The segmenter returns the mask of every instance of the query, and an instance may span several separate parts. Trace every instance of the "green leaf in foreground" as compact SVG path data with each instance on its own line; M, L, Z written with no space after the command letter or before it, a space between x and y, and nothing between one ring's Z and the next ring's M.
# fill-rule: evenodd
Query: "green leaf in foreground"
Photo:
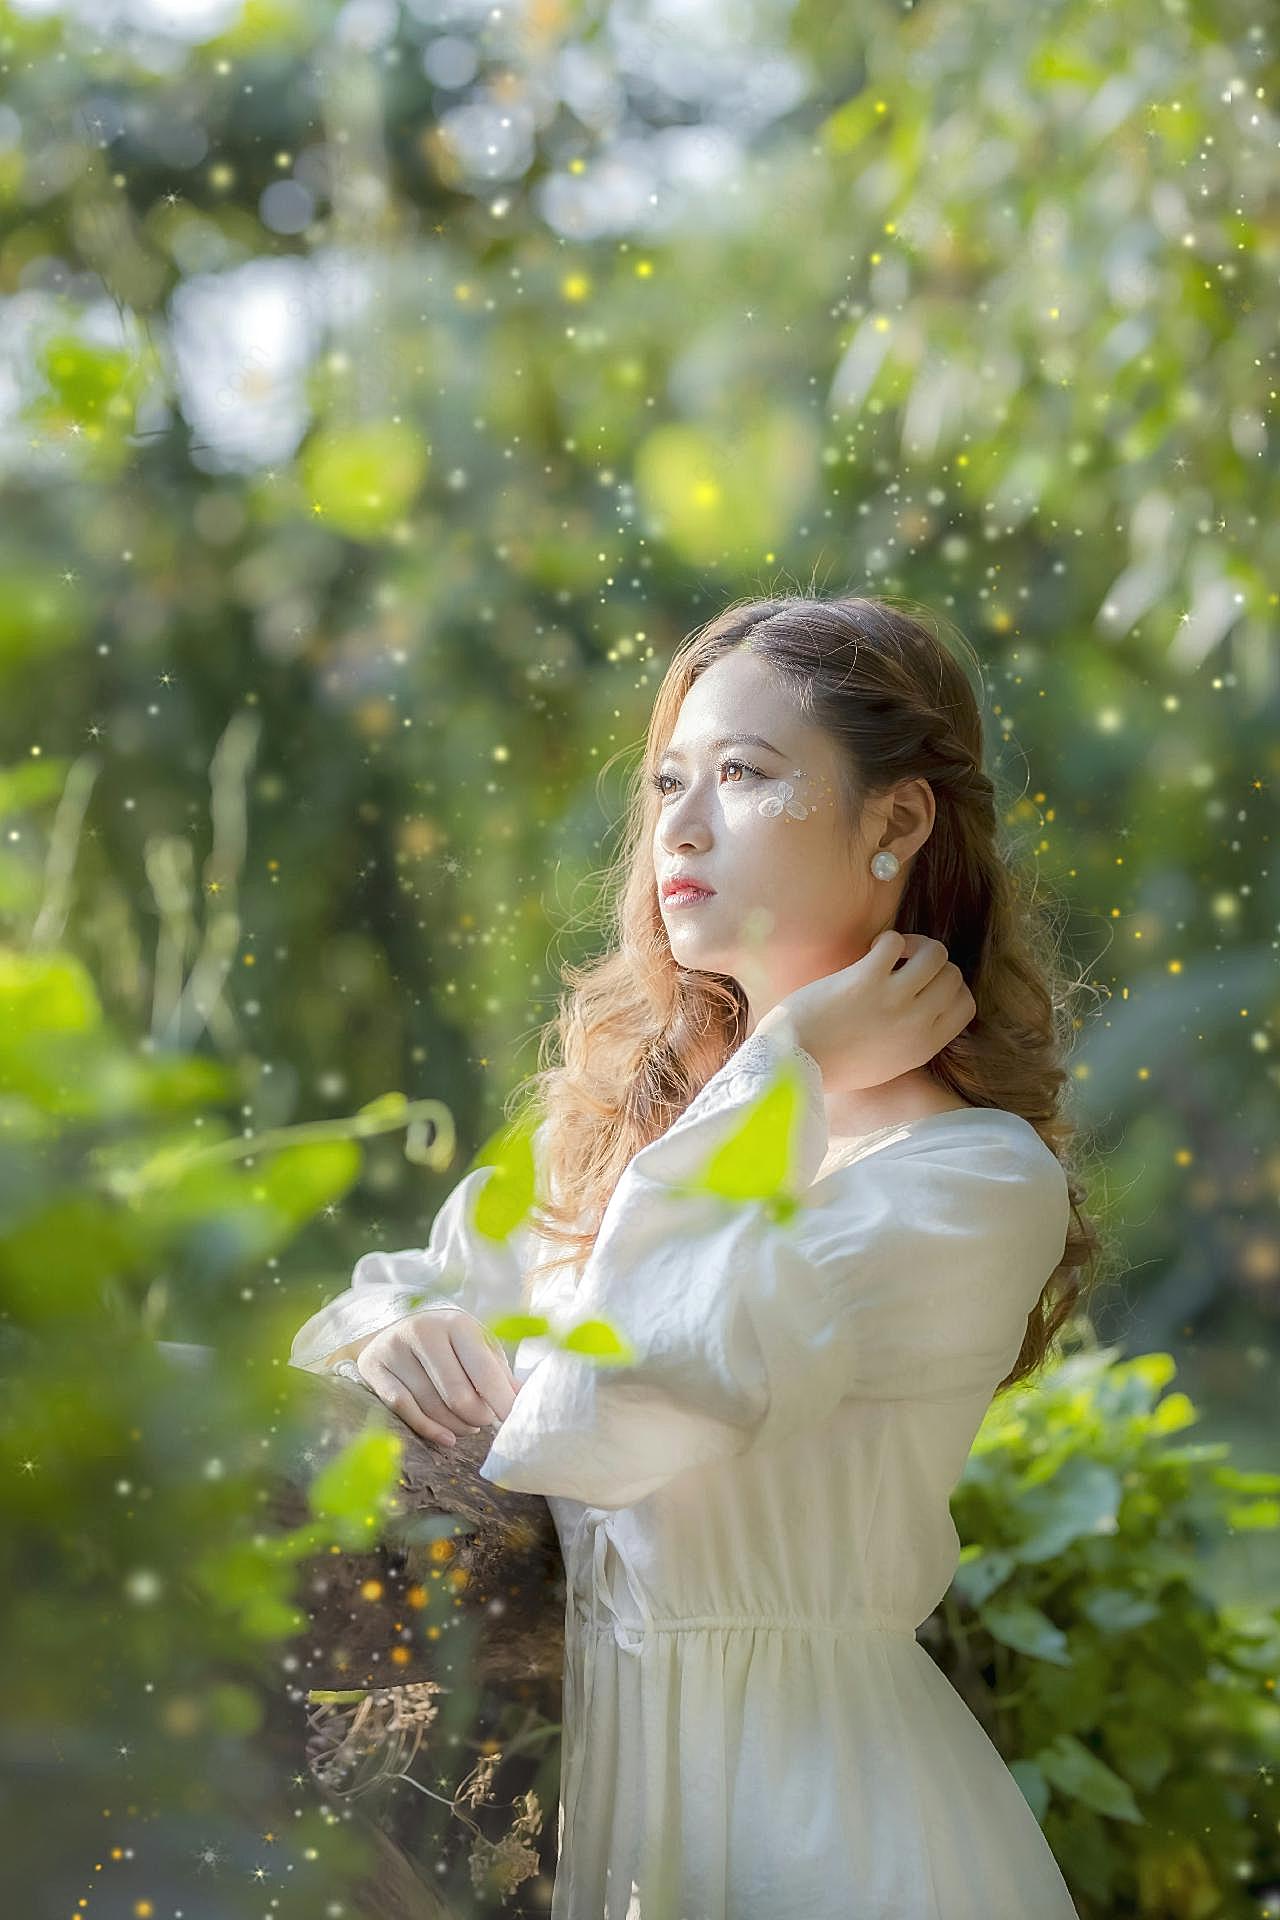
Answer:
M332 1528L337 1543L347 1548L368 1547L377 1536L378 1529L397 1487L402 1459L402 1441L398 1435L380 1428L371 1428L348 1444L310 1483L309 1498L312 1512Z
M682 1188L685 1192L714 1194L731 1201L759 1200L772 1201L790 1197L797 1158L804 1095L799 1072L786 1062L748 1108L742 1121L709 1157L697 1175Z
M580 1323L559 1340L562 1350L583 1354L606 1364L631 1365L635 1359L635 1350L609 1322L599 1319L589 1319Z
M536 1194L536 1166L533 1145L533 1129L526 1121L503 1131L488 1147L488 1159L480 1161L493 1169L476 1197L473 1223L477 1232L494 1241L505 1241L524 1223L534 1206Z
M486 1323L490 1332L502 1343L517 1343L524 1339L544 1336L551 1331L548 1319L542 1315L523 1313L512 1313L500 1316Z

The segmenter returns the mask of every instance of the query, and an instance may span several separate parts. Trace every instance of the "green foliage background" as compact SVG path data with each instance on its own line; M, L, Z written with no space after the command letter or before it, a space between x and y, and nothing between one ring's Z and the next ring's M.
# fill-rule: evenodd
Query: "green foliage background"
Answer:
M1280 1153L1276 1143L1276 614L1274 25L1257 12L1199 4L872 8L590 6L227 3L204 12L0 7L0 570L3 1404L0 1466L6 1545L4 1848L27 1913L337 1913L356 1840L254 1750L292 1602L287 1569L252 1549L262 1469L287 1421L289 1336L369 1245L422 1244L437 1204L526 1072L560 972L601 938L588 884L617 814L605 763L638 742L669 649L724 600L771 588L904 594L956 624L984 662L990 749L1011 843L1063 903L1062 940L1100 993L1073 1060L1076 1108L1097 1149L1091 1204L1124 1252L1125 1279L1098 1303L1098 1332L1138 1354L1175 1350L1183 1384L1246 1475L1273 1466ZM1056 1754L1058 1833L1082 1912L1198 1915L1280 1912L1275 1813L1226 1794L1203 1835L1194 1765L1151 1833L1115 1842L1123 1802L1062 1738L1154 1796L1152 1740L1123 1752L1035 1686L1048 1641L1024 1634L1006 1740ZM1200 1575L1224 1608L1274 1602L1276 1542L1256 1506L1218 1529ZM351 1118L391 1090L442 1105L461 1150L448 1168ZM1276 1723L1248 1710L1228 1772L1270 1786ZM1090 1614L1074 1588L1052 1617L1159 1642L1170 1615ZM154 1341L213 1347L221 1365L199 1408ZM1178 1763L1204 1756L1169 1696L1158 1736ZM1271 1643L1254 1619L1258 1706L1274 1705ZM224 1787L233 1775L273 1811L254 1832Z

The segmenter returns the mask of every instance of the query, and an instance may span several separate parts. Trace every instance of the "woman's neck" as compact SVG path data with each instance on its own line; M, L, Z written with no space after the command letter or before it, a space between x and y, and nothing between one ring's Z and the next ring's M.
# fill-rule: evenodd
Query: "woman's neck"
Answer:
M902 1075L877 1087L823 1095L831 1143L852 1141L880 1127L964 1107L971 1104L956 1096L936 1081L924 1067Z

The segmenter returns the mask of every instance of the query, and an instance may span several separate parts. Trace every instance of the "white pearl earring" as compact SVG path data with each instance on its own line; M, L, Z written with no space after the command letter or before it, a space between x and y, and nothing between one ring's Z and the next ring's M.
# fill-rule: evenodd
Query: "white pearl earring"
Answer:
M901 863L897 855L887 849L882 849L875 854L870 863L871 871L876 878L889 881L898 873Z

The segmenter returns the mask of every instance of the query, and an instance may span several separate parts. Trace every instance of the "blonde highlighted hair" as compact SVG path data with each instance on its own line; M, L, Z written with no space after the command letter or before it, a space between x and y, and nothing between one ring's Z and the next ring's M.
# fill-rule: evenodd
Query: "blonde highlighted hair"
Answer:
M744 646L769 664L805 719L826 729L840 748L843 805L852 833L864 801L915 777L928 781L936 804L932 831L910 862L895 926L941 940L975 997L977 1016L927 1067L938 1084L973 1105L1007 1109L1028 1120L1064 1167L1072 1205L1064 1256L1030 1315L1018 1359L999 1392L1042 1366L1058 1331L1080 1311L1096 1280L1101 1237L1084 1209L1080 1129L1065 1106L1076 986L1062 970L1051 912L1002 840L994 783L983 769L982 714L965 672L923 615L881 598L788 596L737 601L698 628L675 652L656 695L642 759L632 772L617 856L602 874L602 901L611 926L604 952L584 964L564 966L558 1015L541 1031L538 1068L509 1098L523 1119L542 1121L543 1199L531 1222L555 1252L532 1267L525 1279L587 1258L620 1173L638 1151L666 1130L748 1034L747 998L733 977L683 968L672 955L659 905L652 853L660 799L652 783L687 691L708 667Z

